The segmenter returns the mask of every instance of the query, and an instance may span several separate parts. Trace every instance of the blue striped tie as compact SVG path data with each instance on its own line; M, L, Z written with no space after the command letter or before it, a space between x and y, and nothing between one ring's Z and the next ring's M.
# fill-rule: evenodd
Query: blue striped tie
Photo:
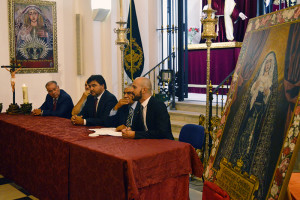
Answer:
M126 122L126 126L129 127L131 126L131 123L134 112L134 110L131 106L129 112Z

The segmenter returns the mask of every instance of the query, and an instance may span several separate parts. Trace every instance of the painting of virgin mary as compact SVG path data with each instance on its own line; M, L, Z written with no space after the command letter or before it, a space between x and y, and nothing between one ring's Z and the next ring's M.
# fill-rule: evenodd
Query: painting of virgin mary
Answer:
M260 187L257 195L260 197L266 194L267 190L263 185L267 185L265 178L271 158L269 150L272 145L272 137L274 137L274 129L276 122L276 110L278 98L278 73L276 55L272 50L266 56L255 74L246 91L242 92L242 97L238 105L236 114L228 121L232 122L231 129L225 129L224 131L237 136L230 138L224 138L220 147L224 146L228 147L219 152L216 158L215 166L223 157L227 157L231 163L237 163L238 158L244 162L243 171L256 176L260 182Z
M58 68L57 53L57 33L56 6L56 2L35 0L30 1L20 0L13 0L8 2L9 10L10 38L10 57L22 66L22 69L17 73L29 73L52 72L57 72Z

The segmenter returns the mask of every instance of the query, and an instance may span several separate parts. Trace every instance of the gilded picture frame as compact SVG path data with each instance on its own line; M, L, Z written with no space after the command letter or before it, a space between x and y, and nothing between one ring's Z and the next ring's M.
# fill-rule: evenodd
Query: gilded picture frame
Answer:
M248 199L269 200L284 199L289 181L300 145L299 137L300 125L300 58L300 4L289 8L264 15L249 20L243 44L233 77L219 128L214 133L216 138L212 147L210 156L204 172L204 178L215 183L227 192L232 199ZM227 173L221 176L222 171Z
M54 73L58 71L57 46L57 29L56 6L56 2L51 1L29 0L8 0L9 34L9 41L10 59L11 65L19 65L23 68L17 73Z

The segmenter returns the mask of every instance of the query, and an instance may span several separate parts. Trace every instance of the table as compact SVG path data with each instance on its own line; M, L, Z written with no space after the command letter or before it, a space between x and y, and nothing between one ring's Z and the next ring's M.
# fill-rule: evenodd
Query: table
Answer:
M68 119L53 117L41 117L17 115L12 115L0 114L0 173L23 187L35 196L42 199L68 199L69 159L69 144L74 141L79 140L90 139L88 136L89 131L84 127L74 127Z
M96 138L88 137L89 131L87 127L73 126L68 119L53 117L43 117L0 114L0 173L19 184L35 196L41 199L188 199L188 174L192 173L198 176L202 175L203 167L191 145L180 142L168 140L136 140L107 136L100 136Z

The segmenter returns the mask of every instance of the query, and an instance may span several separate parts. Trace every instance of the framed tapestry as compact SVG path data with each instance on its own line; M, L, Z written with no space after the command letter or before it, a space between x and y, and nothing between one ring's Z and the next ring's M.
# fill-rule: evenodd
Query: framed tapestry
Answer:
M57 50L57 35L56 6L56 2L50 1L28 0L8 0L9 20L9 33L10 55L11 65L15 64L19 64L23 67L18 73L43 73L56 72L58 71Z
M220 126L215 132L216 136L204 174L205 179L214 182L229 194L230 198L235 200L250 199L264 200L283 199L294 164L299 147L300 107L299 91L300 85L300 7L299 5L248 20L248 26L231 85Z

